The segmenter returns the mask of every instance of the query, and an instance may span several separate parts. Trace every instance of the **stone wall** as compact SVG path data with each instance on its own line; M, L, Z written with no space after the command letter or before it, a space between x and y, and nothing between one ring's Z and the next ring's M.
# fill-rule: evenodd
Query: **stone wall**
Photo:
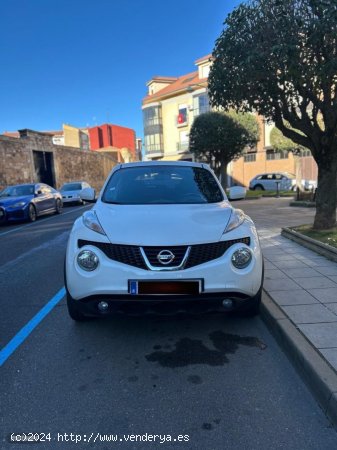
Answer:
M54 187L59 188L65 182L77 180L84 180L93 186L96 190L100 190L107 176L111 170L117 163L111 156L105 154L68 147L53 144L51 136L47 134L28 130L20 130L20 138L13 138L0 135L0 189L8 185L36 182L40 181L37 169L34 163L33 151L48 152L52 153L53 157L52 169L54 181Z

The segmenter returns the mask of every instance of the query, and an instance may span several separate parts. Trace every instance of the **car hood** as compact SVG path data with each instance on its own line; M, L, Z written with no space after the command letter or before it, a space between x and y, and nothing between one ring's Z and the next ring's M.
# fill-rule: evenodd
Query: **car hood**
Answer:
M113 205L100 202L94 207L99 221L109 239L113 243L150 246L195 244L219 241L226 227L233 208L225 201L221 203L201 205Z
M5 206L10 206L21 201L27 202L28 203L33 197L33 195L27 195L25 196L7 197L0 197L0 206L2 206L7 207Z

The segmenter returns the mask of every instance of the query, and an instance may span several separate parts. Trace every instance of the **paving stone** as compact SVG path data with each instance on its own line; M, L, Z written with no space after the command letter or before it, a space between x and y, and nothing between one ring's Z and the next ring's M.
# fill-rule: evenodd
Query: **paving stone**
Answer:
M330 348L328 349L321 349L320 351L325 358L336 371L337 369L337 348Z
M283 254L280 252L275 253L271 254L265 254L263 251L264 256L270 261L272 262L279 261L291 261L295 258L292 255L288 254Z
M337 276L328 276L328 278L337 284Z
M294 277L294 281L299 284L299 285L305 289L318 288L325 288L336 287L337 289L337 286L333 281L326 277L322 276L316 276L318 277L305 278L307 277L295 278Z
M297 324L312 323L316 323L337 322L337 315L331 311L321 304L314 304L310 305L300 305L284 306L283 309L293 322Z
M292 260L280 261L273 261L273 264L278 268L284 270L284 269L297 268L308 268L308 265L294 258Z
M337 263L335 263L335 266L327 266L319 267L321 266L315 267L315 271L316 270L322 274L328 276L337 276Z
M325 258L319 257L317 258L310 258L302 259L300 260L309 266L314 267L318 266L321 267L325 266L328 267L335 267L335 265L336 263Z
M269 280L267 278L264 282L264 288L268 291L277 291L281 290L286 291L291 291L295 289L298 289L299 287L293 280L289 279L286 280L282 279L273 279Z
M288 278L286 274L282 271L278 269L266 269L265 271L264 278L265 280L270 279L286 279Z
M278 291L274 291L270 294L275 301L281 306L288 305L296 305L319 304L318 300L311 295L303 289L297 289L290 292L282 290Z
M313 289L309 289L308 292L316 298L322 303L332 303L337 302L337 286L332 288Z
M337 303L326 303L325 306L330 310L337 315ZM337 302L337 299L336 300Z
M337 346L337 321L332 323L318 324L301 324L297 326L302 332L313 344L315 346L320 349L323 348L332 348Z
M264 261L264 265L265 269L276 269L276 266L266 259Z
M295 268L288 268L286 271L287 275L292 278L305 277L316 277L321 275L314 269L310 268L299 268L301 269Z

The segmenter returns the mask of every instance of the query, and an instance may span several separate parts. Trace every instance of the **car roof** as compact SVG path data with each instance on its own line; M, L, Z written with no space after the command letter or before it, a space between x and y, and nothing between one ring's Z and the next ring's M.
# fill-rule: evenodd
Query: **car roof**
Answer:
M209 168L208 164L203 163L184 161L138 161L140 162L136 162L124 163L120 164L120 168L135 167L157 166L173 166L190 167Z

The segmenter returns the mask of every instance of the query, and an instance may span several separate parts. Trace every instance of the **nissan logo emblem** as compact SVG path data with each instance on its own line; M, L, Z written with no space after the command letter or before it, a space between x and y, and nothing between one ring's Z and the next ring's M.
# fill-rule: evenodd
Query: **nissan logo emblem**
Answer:
M169 250L163 250L159 252L157 256L157 260L162 264L165 265L169 264L175 259L175 255Z

